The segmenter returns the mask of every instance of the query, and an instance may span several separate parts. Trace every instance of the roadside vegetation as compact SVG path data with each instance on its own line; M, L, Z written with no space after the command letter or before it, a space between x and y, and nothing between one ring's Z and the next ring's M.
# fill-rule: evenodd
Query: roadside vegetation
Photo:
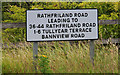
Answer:
M89 48L89 41L85 40L83 41L72 41L73 43L68 42L70 41L63 41L43 42L39 42L38 49L37 68L37 72L40 73L118 73L118 49L116 45L110 42L106 45L100 44L102 42L99 42L95 43L95 50L94 63L94 67L90 61ZM2 9L3 18L2 22L5 23L14 23L25 22L26 20L26 10L35 9L72 9L91 8L97 8L99 12L98 13L98 19L101 20L114 20L118 19L118 15L119 11L117 2L60 2L62 3L56 2L30 2L32 3L26 2L6 2L2 4L3 8ZM2 34L3 43L2 52L2 72L5 73L34 73L36 72L34 68L33 61L33 43L31 42L26 42L26 29L24 28L6 28L8 29L3 29ZM118 38L120 38L120 25L116 24L117 25L99 25L99 39Z

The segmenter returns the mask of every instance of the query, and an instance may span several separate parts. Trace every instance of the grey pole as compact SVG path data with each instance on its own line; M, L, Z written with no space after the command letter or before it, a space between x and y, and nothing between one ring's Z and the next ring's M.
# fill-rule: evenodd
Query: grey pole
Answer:
M38 50L38 42L33 42L33 63L35 71L37 72L37 68L36 65L37 67L37 62Z
M119 54L120 56L120 43L118 43L118 61L119 59L118 64L118 71L120 74L120 69L119 71L120 67L120 59L119 61L120 57Z
M90 40L89 44L90 46L90 60L92 63L94 67L94 40Z

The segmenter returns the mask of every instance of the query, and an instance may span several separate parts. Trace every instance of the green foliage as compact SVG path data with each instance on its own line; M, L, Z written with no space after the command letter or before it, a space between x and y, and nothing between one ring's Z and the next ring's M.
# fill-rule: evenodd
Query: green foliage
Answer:
M118 9L115 8L118 6L117 1L116 3L108 2L84 2L80 4L81 7L84 8L97 8L98 10L98 15L101 16L103 14L110 15L110 13L114 12L118 12ZM83 6L81 6L81 5L82 5Z
M119 37L120 34L118 32L119 25L117 24L113 25L103 25L99 26L99 35L101 39L104 38L104 39L113 38L119 38L120 36Z
M98 10L98 19L101 20L114 20L118 19L118 14L120 9L118 9L118 2L25 2L19 3L21 2L17 3L19 2L13 2L9 3L9 2L7 3L3 3L3 10L2 8L3 14L3 22L25 22L25 19L26 15L25 14L27 9L74 9L89 8L97 8ZM120 25L99 25L99 34L100 38L106 38L104 39L111 38L119 38L120 36L120 32L119 34L120 30Z
M15 5L13 5L13 7L12 5L10 9L8 9L8 12L3 12L3 16L4 14L3 19L4 19L3 22L25 22L25 20L26 12L25 14L26 9L24 8L19 7Z
M94 58L95 64L93 68L91 62L90 64L88 59L90 59L89 54L89 44L84 41L83 43L80 41L78 41L77 47L75 44L71 45L67 41L62 44L64 45L59 44L59 42L51 42L50 45L47 41L47 43L40 42L39 44L42 44L41 47L39 45L38 50L39 54L44 54L48 56L49 56L49 60L48 57L40 56L39 59L40 59L39 62L38 69L40 73L50 73L51 71L55 73L102 73L118 73L118 52L117 48L114 44L110 44L107 46L105 46L97 44L95 46L95 56ZM97 8L98 10L98 16L99 20L113 20L118 19L118 15L120 8L118 11L118 3L102 2L55 2L30 2L32 3L24 2L5 2L7 3L3 3L3 10L2 8L3 14L3 22L25 22L25 18L26 16L25 14L27 9L72 9L91 8ZM3 42L8 44L12 42L14 42L14 43L23 41L25 42L18 46L20 47L13 46L16 48L4 48L2 52L3 54L3 58L2 69L3 73L33 73L33 59L31 58L33 54L32 55L33 46L32 48L32 43L24 41L26 38L26 32L25 28L12 28L14 29L6 28L8 29L4 29L2 35ZM104 38L106 39L111 37L112 38L119 38L120 36L120 25L116 24L117 25L99 25L99 32L100 38ZM7 46L11 47L11 44Z
M104 46L100 44L97 44L102 42L98 42L96 45L95 43L95 49L94 64L94 68L90 61L89 50L89 43L85 41L78 41L78 43L76 46L75 44L69 45L71 44L67 41L60 41L62 42L57 43L59 42L39 42L38 49L38 57L39 61L37 62L36 63L40 64L38 65L37 66L37 73L53 73L118 73L118 56L119 58L117 46L113 44L109 44L106 46ZM35 71L33 63L33 49L32 42L26 42L26 41L17 45L19 45L19 47L14 46L13 48L3 48L2 51L2 73L35 73ZM42 56L41 55L44 50L44 53L48 58ZM10 47L13 45L9 44L8 47ZM66 49L66 54L65 53L64 49ZM7 43L10 43L10 41L7 41ZM47 70L51 70L53 72L51 72ZM67 53L67 58L66 60L66 55ZM65 44L60 44L60 43L64 43ZM51 67L50 68L50 69L47 68Z
M25 28L14 28L12 29L8 28L4 30L3 31L2 36L3 42L8 42L5 40L9 40L11 42L19 42L24 40L26 36L25 32L26 34L26 32Z
M117 2L113 3L115 2L82 2L84 3L80 3L79 6L82 8L97 8L98 10L98 16L99 20L114 20L118 19L118 10L119 12L118 7L118 3ZM119 30L120 26L120 25L99 25L99 34L100 38L108 39L109 38L119 38L120 36L119 37L120 34L118 30Z
M10 9L10 10L12 14L11 13L10 18L17 22L25 22L25 16L26 14L25 13L26 9L15 6L12 6Z
M111 37L112 38L119 38L120 36L119 37L120 33L118 31L120 27L120 25L118 24L114 24L116 25L99 25L99 34L100 38L104 38L107 39ZM99 18L99 19L104 20L114 20L118 19L118 14L114 12L115 13L110 13L110 17L109 15L102 14Z
M47 56L43 55L39 57L40 59L39 64L41 73L51 73L51 71L49 65L49 60Z

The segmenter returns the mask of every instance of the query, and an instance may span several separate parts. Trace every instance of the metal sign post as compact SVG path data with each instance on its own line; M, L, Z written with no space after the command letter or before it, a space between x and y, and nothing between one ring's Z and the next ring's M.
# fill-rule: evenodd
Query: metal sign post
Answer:
M89 44L90 48L90 59L94 67L94 40L90 40Z
M34 59L33 63L35 71L37 72L37 68L36 65L37 67L37 62L38 50L38 42L33 42L33 61Z

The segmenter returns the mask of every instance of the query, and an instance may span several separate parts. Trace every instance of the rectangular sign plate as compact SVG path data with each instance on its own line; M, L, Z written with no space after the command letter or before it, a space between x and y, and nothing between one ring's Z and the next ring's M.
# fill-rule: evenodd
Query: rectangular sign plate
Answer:
M61 41L66 40L85 40L94 39L98 39L98 13L97 9L77 9L73 10L27 10L27 41L58 41L63 40Z

